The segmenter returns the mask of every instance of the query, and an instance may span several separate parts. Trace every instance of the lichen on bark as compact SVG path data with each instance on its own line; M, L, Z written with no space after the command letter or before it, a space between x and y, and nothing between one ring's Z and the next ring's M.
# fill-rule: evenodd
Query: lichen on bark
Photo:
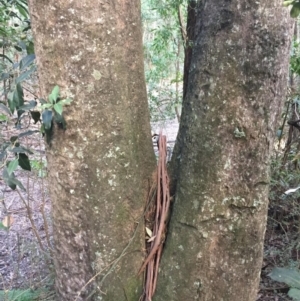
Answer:
M48 95L54 85L58 85L63 95L71 96L74 100L64 111L67 127L66 131L55 129L51 146L47 149L50 189L53 211L56 281L56 288L59 300L87 300L89 295L94 300L135 300L142 287L142 277L136 276L144 257L143 251L144 235L141 220L149 183L155 164L155 158L152 146L143 67L142 36L139 1L135 0L116 1L58 0L41 1L31 0L29 2L42 95ZM122 252L131 243L124 254Z
M262 257L263 242L268 204L269 162L272 149L276 124L285 95L292 24L287 12L280 1L251 2L246 0L229 1L210 0L212 1L197 1L195 11L196 19L193 34L193 47L188 72L188 81L183 106L181 122L170 169L172 180L171 190L174 195L174 203L167 240L161 266L158 290L154 300L196 300L251 301L256 300Z

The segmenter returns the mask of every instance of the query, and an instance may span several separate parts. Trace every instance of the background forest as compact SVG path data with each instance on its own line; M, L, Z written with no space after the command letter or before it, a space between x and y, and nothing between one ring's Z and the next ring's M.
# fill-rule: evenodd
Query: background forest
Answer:
M53 117L64 129L65 122L61 114L67 105L72 105L72 98L59 99L59 86L55 86L46 100L41 94L38 80L31 26L27 4L25 0L0 1L0 163L0 239L2 243L0 247L0 300L12 301L55 300L53 286L51 205L49 198L50 187L47 182L47 163L44 143L51 140L50 130ZM268 220L264 250L264 259L262 268L260 290L256 300L300 300L300 275L299 271L300 243L300 93L299 87L300 61L299 23L296 21L290 60L290 73L288 85L288 94L276 135L277 139L271 165L272 173L270 188ZM180 118L183 93L183 71L185 50L187 46L186 31L187 0L142 0L142 11L145 74L149 107L153 129L161 128L176 132ZM175 137L167 137L170 141L169 147L171 153Z

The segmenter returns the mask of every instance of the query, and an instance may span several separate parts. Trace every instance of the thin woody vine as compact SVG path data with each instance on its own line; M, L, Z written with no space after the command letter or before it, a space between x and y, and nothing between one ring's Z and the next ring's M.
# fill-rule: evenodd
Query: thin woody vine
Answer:
M66 130L66 122L63 115L63 107L70 104L73 100L69 98L61 98L59 86L55 86L48 97L48 101L42 98L39 99L40 104L37 110L32 110L37 107L37 100L35 100L25 104L22 86L18 83L8 103L8 108L1 103L0 108L10 116L16 111L18 116L16 125L20 124L24 113L29 113L35 124L41 122L40 130L31 130L21 133L17 136L10 137L9 141L5 142L2 146L0 155L2 162L1 168L3 168L2 176L4 181L11 189L16 190L21 198L17 187L25 191L23 184L16 177L15 172L18 166L27 171L31 171L30 161L28 155L33 155L32 151L21 144L19 138L33 134L38 132L42 133L49 147L51 147L51 141L53 137L53 130L55 126L62 130ZM163 249L164 241L166 236L170 204L169 181L167 170L167 154L166 137L160 133L158 140L159 150L159 154L155 181L153 186L150 190L143 217L145 225L146 249L146 257L140 269L139 274L145 272L143 293L140 299L141 301L150 300L153 296L155 292L157 280L159 265ZM10 225L6 225L0 222L1 229L8 229ZM39 239L38 232L34 230L38 239ZM40 242L41 249L43 244ZM33 222L33 229L35 229Z

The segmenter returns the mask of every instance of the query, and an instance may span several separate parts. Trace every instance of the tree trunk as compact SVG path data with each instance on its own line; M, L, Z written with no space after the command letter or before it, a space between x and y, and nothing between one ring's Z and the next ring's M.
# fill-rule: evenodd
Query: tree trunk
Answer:
M274 142L275 130L286 91L290 43L292 28L288 10L282 6L282 0L257 1L241 0L232 1L224 0L196 1L196 21L193 33L194 38L192 51L186 92L178 137L171 166L172 190L175 195L169 230L161 266L158 290L154 301L177 300L183 301L196 300L251 301L256 300L262 260L264 235L267 216L269 179L269 161Z
M47 157L49 170L50 193L53 209L56 285L59 300L137 300L141 292L142 278L136 276L144 258L143 249L144 237L143 226L143 211L150 179L155 166L155 159L152 146L144 77L140 9L139 0L108 1L66 0L29 0L41 89L41 93L45 98L56 84L61 88L61 95L74 98L74 102L63 110L68 127L65 131L55 127L51 146L47 148Z

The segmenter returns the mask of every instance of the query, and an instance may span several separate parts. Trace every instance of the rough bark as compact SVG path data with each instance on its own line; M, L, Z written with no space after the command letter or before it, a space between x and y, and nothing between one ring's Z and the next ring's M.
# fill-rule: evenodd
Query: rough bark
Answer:
M187 9L187 16L186 35L187 35L185 43L185 47L184 68L183 89L183 99L185 98L187 90L190 65L192 56L192 52L194 39L194 35L196 19L196 9L195 11L197 1L193 0L190 0Z
M288 67L288 58L292 28L288 10L282 7L282 0L251 1L247 0L215 0L205 1L197 1L193 46L186 94L183 104L182 118L171 167L172 187L175 197L168 236L160 270L159 286L155 300L189 301L194 300L252 301L256 299L261 267L264 234L267 215L269 174L269 162L274 140L275 129L286 90Z
M140 5L138 0L91 1L87 0L29 0L32 24L34 34L39 76L42 95L47 96L55 85L60 86L62 96L72 97L74 101L70 106L65 108L67 127L66 131L55 128L51 147L46 148L49 171L50 192L53 208L56 285L59 300L137 300L141 291L142 279L136 275L143 259L143 235L141 219L145 202L149 179L155 166L155 159L152 147L144 77L140 12ZM138 231L134 231L139 223Z

